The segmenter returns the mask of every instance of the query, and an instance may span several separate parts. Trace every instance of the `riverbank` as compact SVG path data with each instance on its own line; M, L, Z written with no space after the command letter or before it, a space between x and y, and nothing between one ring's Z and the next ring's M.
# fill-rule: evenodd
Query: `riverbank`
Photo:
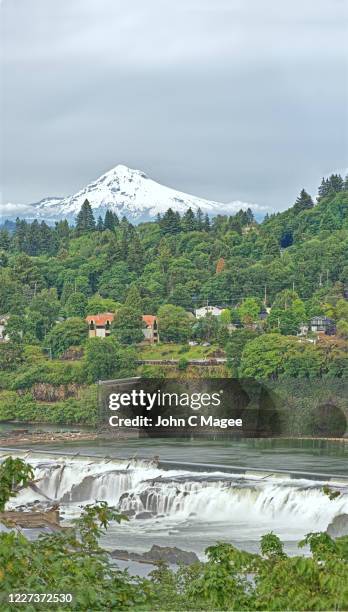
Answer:
M16 446L26 444L32 445L35 444L44 444L54 442L76 442L93 441L99 439L100 436L96 432L80 431L76 430L68 431L31 431L28 429L22 428L24 429L14 429L0 434L0 447L7 447L12 445Z

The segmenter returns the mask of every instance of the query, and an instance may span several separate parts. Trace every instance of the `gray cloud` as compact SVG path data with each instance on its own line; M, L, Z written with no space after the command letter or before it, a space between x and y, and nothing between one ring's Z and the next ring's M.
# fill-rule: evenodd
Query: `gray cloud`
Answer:
M347 3L343 0L296 0L281 2L273 0L148 0L5 0L1 6L2 38L2 80L4 88L2 103L2 201L27 203L49 196L71 194L119 162L141 169L156 180L190 193L220 201L245 200L281 209L291 204L302 186L314 192L321 175L344 168L347 164Z

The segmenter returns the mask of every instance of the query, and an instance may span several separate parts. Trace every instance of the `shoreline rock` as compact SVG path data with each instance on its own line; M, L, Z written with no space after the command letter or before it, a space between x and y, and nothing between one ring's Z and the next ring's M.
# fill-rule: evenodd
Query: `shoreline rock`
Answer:
M175 547L153 545L149 551L142 553L129 552L126 550L120 549L116 549L110 552L111 557L124 561L135 561L141 563L146 563L156 565L160 562L164 562L171 565L191 565L200 561L198 557L193 551L186 551Z
M348 514L343 513L334 517L332 521L329 524L326 530L326 533L335 539L336 538L348 535Z

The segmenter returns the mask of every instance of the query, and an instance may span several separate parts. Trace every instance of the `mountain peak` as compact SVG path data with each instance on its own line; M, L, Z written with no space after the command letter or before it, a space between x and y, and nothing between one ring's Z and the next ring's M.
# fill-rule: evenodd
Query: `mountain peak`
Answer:
M121 216L126 216L130 221L137 222L153 220L158 213L163 214L169 207L183 215L190 206L194 212L199 208L208 215L227 214L233 214L242 208L261 209L258 206L237 201L226 204L208 200L184 193L156 182L140 170L130 168L122 164L118 164L72 196L60 199L45 198L38 203L31 206L32 214L25 214L26 218L30 217L55 221L66 217L70 222L74 221L85 199L89 201L96 217L100 215L104 216L107 209L111 210Z

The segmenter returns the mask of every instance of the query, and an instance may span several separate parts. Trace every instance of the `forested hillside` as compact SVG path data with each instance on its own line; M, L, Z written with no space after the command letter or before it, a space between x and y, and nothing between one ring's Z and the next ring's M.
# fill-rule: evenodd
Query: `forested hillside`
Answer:
M63 221L50 228L46 223L17 221L13 231L0 229L0 315L4 318L7 341L0 342L0 358L3 416L28 413L22 406L26 401L34 417L43 416L49 402L68 402L75 420L86 386L105 376L133 374L136 369L134 347L141 338L141 314L158 315L161 342L181 344L182 358L187 357L188 341L208 343L228 358L225 374L274 379L283 376L321 377L326 376L343 377L347 376L348 300L348 182L336 174L322 181L317 203L303 189L292 207L285 212L274 214L257 223L250 210L211 219L199 212L195 214L189 209L182 217L170 209L155 221L134 226L110 212L95 220L89 202L85 202L73 227ZM89 339L85 316L108 311L116 314L110 339ZM300 338L300 331L315 316L327 316L334 321L336 333L325 342L318 342L309 333ZM193 318L193 310L208 303L224 310L220 317ZM39 384L46 385L40 396Z

